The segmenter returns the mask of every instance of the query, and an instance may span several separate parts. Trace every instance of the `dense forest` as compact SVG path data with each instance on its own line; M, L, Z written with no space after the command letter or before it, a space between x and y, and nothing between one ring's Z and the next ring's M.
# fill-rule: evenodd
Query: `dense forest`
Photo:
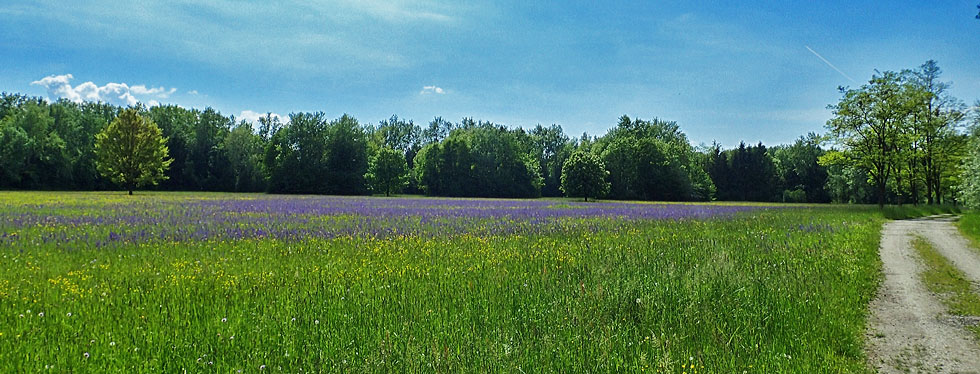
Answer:
M886 203L952 203L977 201L978 140L976 111L949 95L934 60L916 69L878 74L859 88L841 88L841 101L829 106L835 115L827 124L827 135L806 134L791 144L769 146L759 143L726 148L718 144L693 146L676 122L653 118L647 120L622 116L605 135L569 137L560 126L511 127L464 117L457 123L437 117L424 126L395 116L375 124L364 124L348 114L332 120L323 113L292 113L285 124L270 114L252 123L224 115L211 108L200 110L171 105L135 108L162 131L170 161L165 180L150 188L165 190L222 191L356 195L375 193L406 193L444 196L528 198L565 195L561 176L572 153L585 152L604 169L603 199L686 201L744 201ZM0 189L113 189L118 187L96 171L95 138L125 109L104 103L60 101L4 93L0 98Z

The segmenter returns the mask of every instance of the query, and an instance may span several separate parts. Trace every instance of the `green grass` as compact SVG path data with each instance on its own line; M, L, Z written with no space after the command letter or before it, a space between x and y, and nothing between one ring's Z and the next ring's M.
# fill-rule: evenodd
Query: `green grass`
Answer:
M964 213L958 222L958 226L960 230L973 244L974 249L980 251L980 211L973 210Z
M941 214L958 214L962 211L959 207L951 205L907 205L897 206L891 205L885 207L882 212L886 219L898 220L916 218Z
M263 364L267 370L290 372L668 372L867 372L863 343L867 307L879 283L878 243L883 219L875 209L836 207L828 208L780 208L743 213L729 219L624 222L596 218L598 230L526 235L397 236L383 239L354 238L320 239L293 242L265 239L164 242L159 241L97 249L79 245L18 239L0 250L0 372L38 372L53 366L59 372L256 372ZM129 198L107 193L0 193L0 213L11 216L36 209L97 216ZM98 234L102 229L85 225L41 226L17 229L20 238L34 238L43 233ZM152 193L144 199L252 198L248 195Z
M980 298L973 290L970 282L961 271L954 266L943 256L925 239L921 237L916 237L913 242L914 247L925 265L925 271L919 274L922 280L930 291L938 295L951 314L959 316L980 317ZM973 326L969 328L980 338L980 328Z

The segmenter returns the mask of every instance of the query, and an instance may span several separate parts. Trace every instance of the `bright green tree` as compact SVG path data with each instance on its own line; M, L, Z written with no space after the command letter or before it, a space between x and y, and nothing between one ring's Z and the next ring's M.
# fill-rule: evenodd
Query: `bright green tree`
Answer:
M132 108L125 110L102 131L95 136L96 167L101 174L112 181L125 187L131 196L135 188L151 184L154 185L167 178L165 173L172 160L168 159L167 139L163 137L160 129L153 121L141 115L138 109Z
M919 95L919 88L906 82L905 77L895 72L887 71L881 74L873 76L869 82L857 89L842 90L843 96L839 102L829 107L835 115L826 125L836 140L861 168L867 171L871 182L875 187L879 206L883 207L886 197L886 190L889 184L896 176L896 170L901 170L901 163L907 155L900 150L905 150L903 132L908 127L912 117L916 112Z
M970 146L967 154L963 161L962 168L962 178L960 181L960 189L962 190L963 200L965 205L974 209L980 209L980 100L974 104L973 119L974 122L970 136Z
M406 186L408 179L408 170L406 161L403 152L389 147L379 148L377 153L370 158L367 171L365 178L371 191L382 192L388 197L393 193L399 193Z
M587 202L589 197L599 197L608 193L610 185L607 179L609 173L606 169L602 161L595 155L591 153L581 151L577 151L570 155L563 166L561 178L561 186L562 190L567 196L574 197L583 197Z
M963 171L961 185L964 203L967 206L974 209L980 209L980 137L975 137L972 141L973 146L963 165Z

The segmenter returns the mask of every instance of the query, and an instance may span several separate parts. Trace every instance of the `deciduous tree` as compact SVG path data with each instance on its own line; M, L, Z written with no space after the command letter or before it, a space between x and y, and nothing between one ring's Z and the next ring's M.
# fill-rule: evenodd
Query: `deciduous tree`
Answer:
M963 161L962 170L962 178L960 182L960 191L961 189L964 204L974 209L980 209L980 100L974 104L973 113L973 123L970 136L970 147L968 153Z
M610 185L607 179L609 174L600 158L592 153L581 151L576 151L566 160L562 169L561 184L562 191L568 196L573 197L583 197L587 202L589 197L597 198L605 195L609 191Z
M829 106L835 117L828 121L826 126L844 149L858 164L868 172L876 191L876 195L879 206L884 206L888 184L899 166L902 132L915 108L914 101L917 97L906 90L910 89L899 73L889 71L874 75L868 83L856 89L841 89L843 97L837 104Z
M153 121L141 115L139 109L131 108L125 110L102 131L96 135L95 148L97 168L102 175L112 181L125 187L131 196L134 189L147 185L154 185L167 178L165 172L172 160L168 159L167 139L163 137L160 129Z
M326 161L326 169L327 193L341 195L361 195L367 192L364 176L367 171L368 161L368 145L366 133L354 117L345 114L340 118L333 121L328 125L325 147L327 156Z
M372 191L383 193L387 196L400 192L406 186L408 177L408 169L404 155L401 151L391 148L385 147L378 150L378 152L370 158L368 165L368 171L365 176L368 186Z

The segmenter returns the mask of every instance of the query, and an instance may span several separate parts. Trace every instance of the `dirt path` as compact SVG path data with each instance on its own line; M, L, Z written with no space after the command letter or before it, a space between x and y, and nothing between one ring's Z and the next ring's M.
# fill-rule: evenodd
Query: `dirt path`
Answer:
M914 235L918 234L929 240L937 250L968 275L968 280L980 281L980 258L967 247L966 240L962 238L949 217L929 220L891 221L883 229L880 252L885 278L876 298L871 304L871 316L869 320L868 353L872 364L882 373L980 373L980 348L971 334L963 328L964 321L947 315L941 302L925 288L918 278L921 265L911 244Z
M930 241L939 252L965 274L967 279L971 281L975 286L980 285L980 257L975 251L971 250L969 241L960 234L956 226L950 222L954 220L950 217L927 220L919 220L915 222L923 227L918 233Z

